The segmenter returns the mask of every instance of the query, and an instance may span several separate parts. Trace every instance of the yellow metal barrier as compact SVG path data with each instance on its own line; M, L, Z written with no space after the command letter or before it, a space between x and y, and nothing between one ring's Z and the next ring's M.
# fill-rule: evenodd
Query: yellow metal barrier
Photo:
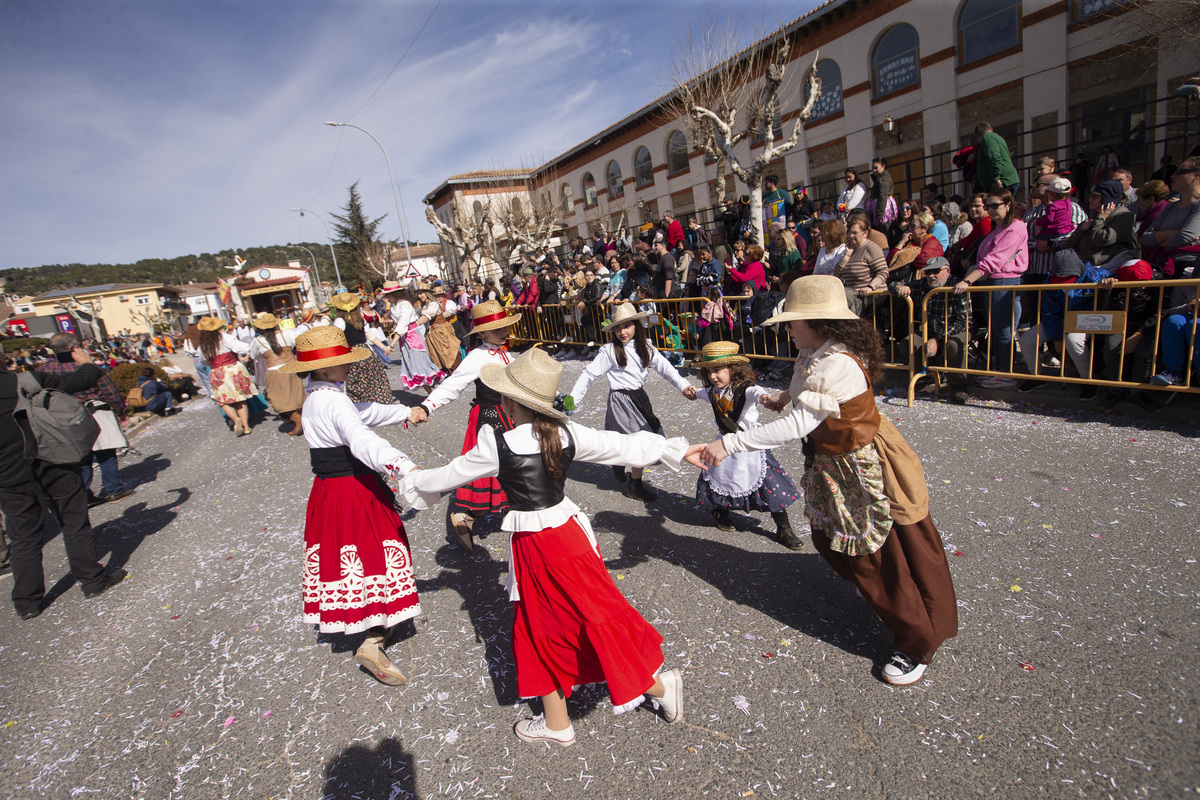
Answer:
M973 303L968 299L968 336L973 328L984 327L986 334L982 364L971 365L969 358L963 366L927 365L914 358L914 380L927 370L935 375L956 374L1071 383L1104 387L1191 393L1200 393L1200 387L1192 379L1197 321L1195 302L1200 279L1179 280L1123 281L1111 284L1051 284L1007 286L974 286L965 290L969 297L1008 291L1014 292L1021 306L1033 302L1035 310L1029 321L1032 334L1017 335L1021 315L1015 302L1007 322L1013 332L1007 355L1011 366L1008 371L992 368L991 325L972 326ZM1168 336L1182 336L1185 362L1181 371L1183 385L1158 386L1146 380L1150 374L1131 375L1124 362L1131 355L1144 366L1143 372L1154 373L1162 348L1163 323L1180 311L1184 321L1183 327L1168 325ZM1062 335L1050 342L1043 317L1043 295L1056 292L1061 295L1074 290L1090 291L1090 297L1073 301L1062 300ZM1135 331L1128 329L1126 310L1135 307L1135 299L1149 304L1147 334L1134 335ZM929 338L928 303L935 294L953 292L952 285L931 290L922 302L920 329L923 342ZM1041 344L1057 345L1059 366L1048 368L1042 364ZM1086 322L1067 332L1068 313L1083 314ZM1102 338L1107 363L1097 367L1095 346ZM1017 356L1033 367L1032 372L1016 372ZM1021 339L1036 352L1022 353ZM1115 365L1118 376L1104 376ZM1068 374L1068 363L1075 367L1074 376ZM1110 331L1102 328L1107 322L1115 325Z

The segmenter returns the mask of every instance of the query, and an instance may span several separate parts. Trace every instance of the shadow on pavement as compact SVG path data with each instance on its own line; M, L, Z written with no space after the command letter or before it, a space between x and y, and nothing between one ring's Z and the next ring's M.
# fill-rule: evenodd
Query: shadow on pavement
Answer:
M663 524L668 519L679 524L716 531L707 512L694 508L691 499L660 492L659 500L632 515L603 510L592 517L593 526L622 536L622 558L641 559L653 558L682 567L733 602L753 608L787 626L859 657L873 659L892 646L889 634L863 600L855 596L853 584L838 578L817 552L793 552L780 547L775 552L754 552L700 535L691 536L674 533ZM798 513L796 505L789 510Z
M381 740L375 748L362 743L350 746L325 764L321 800L345 800L373 798L388 800L404 800L416 797L416 784L412 766L413 757L406 753L401 743L390 737Z

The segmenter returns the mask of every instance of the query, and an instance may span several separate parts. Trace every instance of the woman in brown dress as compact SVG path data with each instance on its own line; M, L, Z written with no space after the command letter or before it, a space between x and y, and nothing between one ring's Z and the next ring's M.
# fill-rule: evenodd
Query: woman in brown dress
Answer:
M264 393L274 412L280 417L294 423L289 435L295 436L303 433L301 409L305 399L303 383L296 373L282 372L279 368L295 360L293 350L294 336L292 331L282 331L277 316L265 312L257 315L252 321L253 326L260 332L251 343L250 356L262 360L266 376Z

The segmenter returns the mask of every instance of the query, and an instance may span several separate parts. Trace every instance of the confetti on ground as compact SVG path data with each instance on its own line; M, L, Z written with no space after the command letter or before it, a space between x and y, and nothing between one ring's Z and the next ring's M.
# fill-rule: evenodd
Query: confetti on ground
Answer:
M1035 667L1031 664L1026 662L1020 662L1019 660L1018 664L1023 670L1028 671L1034 671Z
M1014 585L1010 586L1010 590L1014 592L1020 592L1022 591L1022 587L1014 584Z
M744 714L749 715L749 710L750 704L744 695L737 695L731 698L731 699L735 708L742 711Z

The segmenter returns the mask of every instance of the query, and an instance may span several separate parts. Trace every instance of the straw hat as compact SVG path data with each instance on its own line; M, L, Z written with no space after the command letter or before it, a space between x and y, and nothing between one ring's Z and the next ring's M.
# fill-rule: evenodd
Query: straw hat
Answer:
M431 288L429 284L422 281L415 286L415 291L422 292L431 293Z
M253 327L262 330L272 329L278 327L280 323L278 319L274 314L267 312L261 312L254 317L252 321Z
M344 332L336 326L319 326L298 336L294 348L296 359L279 368L279 372L292 373L305 372L328 367L353 363L367 359L372 355L371 351L365 347L349 348Z
M405 289L404 285L396 281L386 281L381 288L381 293L385 294L402 291Z
M503 395L509 397L538 412L559 419L566 419L566 414L554 407L564 366L536 346L519 356L507 365L489 364L482 367L480 377L484 384Z
M341 292L332 298L331 303L333 307L343 311L349 312L356 308L362 302L356 293L348 292Z
M846 299L845 288L840 279L831 275L808 275L795 280L789 288L782 312L766 320L762 325L768 325L796 320L829 319L859 319L859 317L849 310Z
M498 301L490 300L475 305L471 310L473 325L471 329L472 333L480 333L486 331L510 326L518 322L523 316L519 313L509 316L504 308Z
M749 364L749 359L740 353L739 345L735 342L719 341L713 341L701 348L700 357L694 363L696 367L714 369L720 367L741 364Z
M648 312L638 312L635 306L631 303L624 303L616 306L611 315L610 320L606 321L602 326L602 331L607 333L614 328L618 327L627 322L638 320L645 320L648 316Z
M432 287L431 293L435 296L444 296L446 293L446 289L443 284L439 284Z
M228 326L221 318L208 316L201 319L197 324L198 330L207 332L219 331Z

